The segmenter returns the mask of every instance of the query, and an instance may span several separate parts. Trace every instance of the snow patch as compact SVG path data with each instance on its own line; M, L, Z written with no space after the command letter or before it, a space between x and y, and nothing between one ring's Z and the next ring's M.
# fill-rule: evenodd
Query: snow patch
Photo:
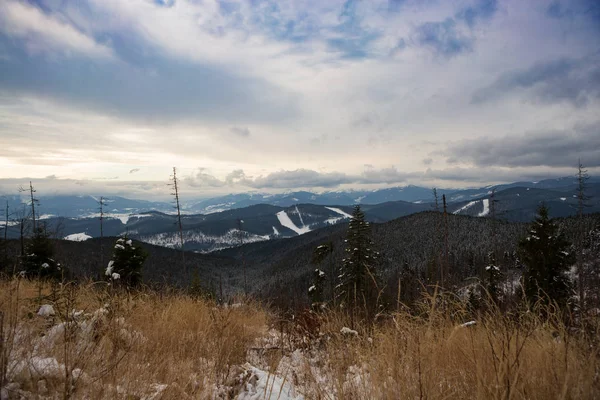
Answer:
M84 241L92 238L92 236L85 234L87 233L82 232L80 233L76 233L68 235L64 237L64 240L74 241L81 242L79 241Z
M295 232L299 235L301 235L305 233L310 232L310 228L308 226L304 226L301 228L297 227L294 223L289 217L285 211L281 211L276 214L276 215L281 225L290 229Z
M482 200L483 206L483 211L477 215L480 217L482 217L488 215L490 210L489 209L489 199L484 199Z
M38 316L47 317L56 315L55 314L55 312L53 306L49 304L43 304L39 309L37 313Z
M477 203L479 201L471 201L462 207L452 213L455 214L459 214L459 213L468 209Z
M349 214L338 208L332 207L325 207L325 208L338 214L345 218L352 218L352 215Z
M259 369L247 363L244 366L245 371L244 375L248 377L246 381L244 390L237 396L237 400L304 400L304 396L296 392L291 383L280 377L271 373Z

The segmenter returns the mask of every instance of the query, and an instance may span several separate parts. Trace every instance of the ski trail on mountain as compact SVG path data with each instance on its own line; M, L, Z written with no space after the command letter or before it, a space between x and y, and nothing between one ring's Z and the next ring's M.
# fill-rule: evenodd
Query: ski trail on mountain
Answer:
M332 207L325 207L325 208L338 214L344 217L345 218L352 218L352 215L349 214L338 208Z
M482 217L488 215L490 210L489 209L489 199L484 199L482 200L483 204L483 211L477 215L480 217Z
M308 226L304 226L301 228L297 227L287 214L285 211L281 211L276 214L276 215L281 225L288 228L295 232L299 235L301 235L305 233L310 232L310 228Z

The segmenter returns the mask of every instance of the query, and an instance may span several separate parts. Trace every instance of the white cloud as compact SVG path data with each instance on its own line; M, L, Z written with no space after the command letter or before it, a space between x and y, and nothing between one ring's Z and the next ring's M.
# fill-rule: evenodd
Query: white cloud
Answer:
M26 3L10 0L6 0L0 3L0 31L7 35L19 38L24 40L29 51L33 53L45 53L54 54L58 53L66 55L72 52L102 59L110 59L114 57L110 48L96 42L91 38L78 31L72 26L50 15L46 15L39 9Z
M505 91L503 76L520 78L520 72L561 59L584 60L597 50L598 32L577 13L568 20L547 17L545 2L500 1L496 13L471 26L455 16L478 0L451 2L401 1L395 8L386 0L353 2L337 1L249 2L205 0L201 2L182 0L162 6L151 0L90 0L79 2L47 2L44 9L12 1L0 2L0 45L0 59L15 58L2 36L17 37L29 50L60 54L78 53L90 56L91 61L79 64L60 59L21 72L21 66L31 67L36 60L6 61L13 78L0 78L0 136L5 147L0 150L0 177L55 175L77 179L119 176L122 181L137 167L136 179L154 181L176 165L202 187L227 192L252 188L304 185L345 185L435 182L436 178L460 186L460 173L470 182L478 172L474 155L462 158L451 144L472 142L500 145L505 137L518 137L530 132L573 131L576 126L596 123L599 101L595 96L575 107L569 102L533 101L518 90ZM499 163L487 178L510 178L527 171ZM472 103L473 95L490 86L503 94L492 101ZM468 45L462 53L450 37L436 45L435 34L458 34ZM585 81L596 77L592 74L576 82L583 88L594 88ZM565 171L555 165L544 167L549 175ZM32 71L42 71L50 78L34 80ZM545 82L543 94L554 93L552 82ZM119 58L115 63L98 63L96 59ZM440 49L452 50L452 56L439 56ZM456 19L454 24L439 28L448 18ZM364 164L373 165L370 172L363 171ZM545 172L532 165L537 175Z

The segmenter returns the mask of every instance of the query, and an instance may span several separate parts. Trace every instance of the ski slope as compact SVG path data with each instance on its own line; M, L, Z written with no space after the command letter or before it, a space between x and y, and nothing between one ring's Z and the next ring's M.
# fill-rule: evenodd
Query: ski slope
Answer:
M477 203L479 201L471 201L459 209L453 212L455 215L460 213L468 209Z
M310 228L307 226L297 227L294 222L293 222L285 211L281 211L276 214L276 215L281 225L285 227L290 229L295 232L299 235L301 235L305 233L310 232Z
M332 207L325 207L325 208L338 214L344 217L345 218L352 218L352 215L349 214L338 208Z
M477 215L480 217L482 217L488 215L490 210L489 209L489 199L484 199L482 200L483 204L483 211Z

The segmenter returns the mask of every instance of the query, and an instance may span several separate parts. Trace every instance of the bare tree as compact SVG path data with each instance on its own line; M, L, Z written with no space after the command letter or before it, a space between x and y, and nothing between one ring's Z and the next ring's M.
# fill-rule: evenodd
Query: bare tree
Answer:
M585 235L587 230L585 225L584 216L584 209L588 206L587 202L590 198L586 195L587 181L589 178L587 171L581 162L581 160L578 161L577 184L577 189L578 209L577 207L578 224L576 244L577 257L576 257L578 276L578 290L580 302L580 308L583 313L585 310L585 296L586 276L583 263L583 244Z
M439 212L439 199L437 191L437 190L435 187L431 190L433 191L434 201L434 210L437 212Z
M33 234L36 234L36 220L35 207L37 203L39 206L39 200L33 196L35 195L33 194L37 191L33 188L31 180L30 182L29 189L28 189L21 187L19 188L19 192L29 192L30 198L31 216L32 222Z
M98 201L99 205L99 210L100 218L99 216L100 226L100 264L103 269L104 267L104 250L103 241L104 243L103 234L103 227L104 213L105 199L102 195Z
M243 244L243 232L242 228L243 220L239 218L237 220L238 236L240 251L242 262L243 271L244 287L244 293L247 294L247 283L246 264L245 259L242 248L241 247Z
M441 285L443 289L445 282L445 276L449 267L449 249L448 226L448 216L446 198L445 193L442 197L443 203L443 222L444 244L444 260L441 264Z
M178 181L176 173L176 167L173 167L173 174L171 178L172 183L169 185L173 187L173 192L170 194L174 196L175 202L175 207L177 211L177 215L178 221L177 221L179 233L181 254L182 254L182 262L184 273L186 268L185 265L185 259L184 244L182 222L180 204L179 196L179 192Z
M9 218L9 204L7 199L6 203L5 220L4 240L6 243L7 239L8 230Z
M5 214L4 235L4 240L3 244L4 250L3 258L4 257L3 261L4 267L6 267L7 269L8 259L8 246L7 241L8 237L9 219L10 214L9 213L9 204L7 199L6 203Z

